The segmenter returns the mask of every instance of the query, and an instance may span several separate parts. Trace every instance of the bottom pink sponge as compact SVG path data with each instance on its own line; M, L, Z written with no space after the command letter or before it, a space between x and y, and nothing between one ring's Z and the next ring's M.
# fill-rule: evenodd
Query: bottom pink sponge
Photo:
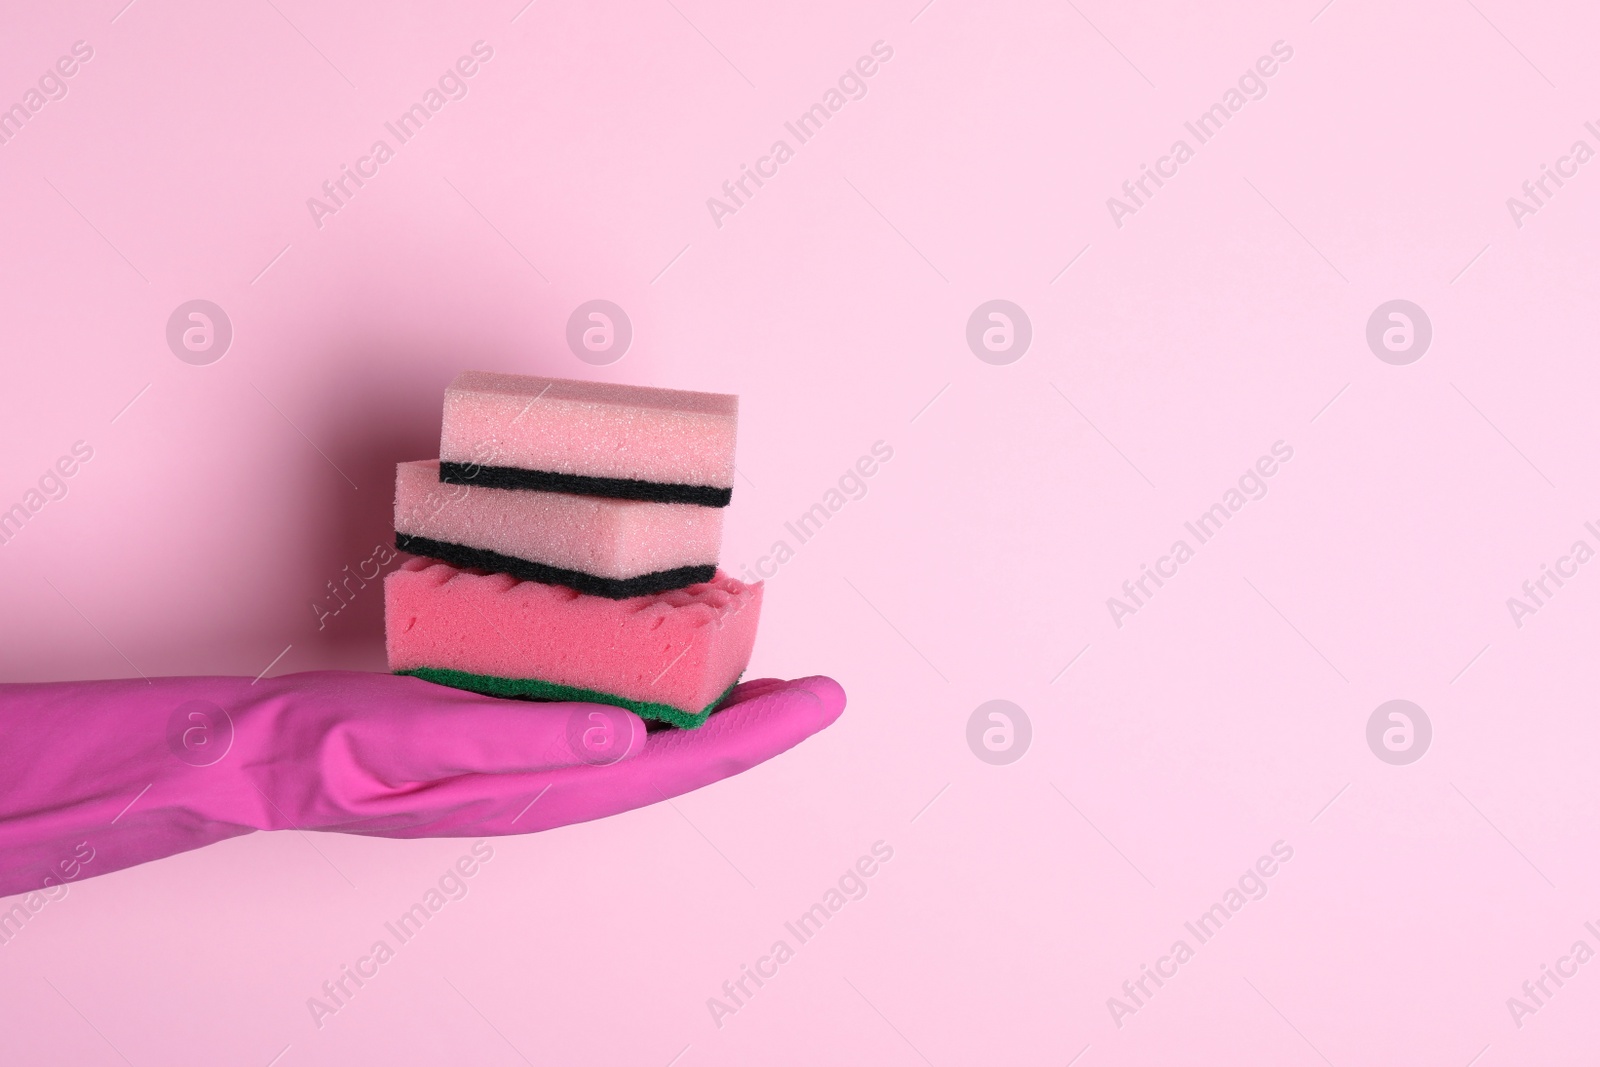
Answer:
M386 642L390 670L492 695L592 701L624 706L640 715L687 727L698 726L743 673L753 647L763 587L744 584L720 572L709 582L661 593L620 600L582 594L565 587L519 580L507 575L460 569L431 559L410 559L385 579Z

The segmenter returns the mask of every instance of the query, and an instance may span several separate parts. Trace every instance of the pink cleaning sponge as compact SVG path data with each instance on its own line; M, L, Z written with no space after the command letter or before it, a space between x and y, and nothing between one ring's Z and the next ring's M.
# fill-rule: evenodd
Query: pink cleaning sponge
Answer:
M763 590L761 583L746 585L719 572L709 583L621 601L582 595L568 588L462 569L435 560L412 558L385 577L387 654L390 670L494 695L588 700L625 706L639 715L685 726L698 726L745 669L752 651Z
M581 592L618 599L642 595L709 581L715 573L724 514L716 508L440 483L438 460L403 462L397 465L394 519L398 549L434 557L456 565L504 572L524 579L566 585Z
M443 481L514 489L518 488L721 507L728 504L733 486L737 396L528 376L469 371L461 373L446 390L440 448Z

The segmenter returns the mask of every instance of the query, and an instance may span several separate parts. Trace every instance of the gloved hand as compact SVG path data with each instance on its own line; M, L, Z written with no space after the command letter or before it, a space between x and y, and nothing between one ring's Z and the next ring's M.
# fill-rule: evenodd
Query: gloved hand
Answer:
M348 672L312 672L258 680L214 677L0 685L0 895L49 890L71 880L106 873L258 830L318 830L393 837L482 836L524 833L595 819L676 796L748 769L792 747L836 720L846 701L840 685L825 677L744 682L701 729L647 732L642 720L622 708L583 703L535 703L486 697L402 676Z

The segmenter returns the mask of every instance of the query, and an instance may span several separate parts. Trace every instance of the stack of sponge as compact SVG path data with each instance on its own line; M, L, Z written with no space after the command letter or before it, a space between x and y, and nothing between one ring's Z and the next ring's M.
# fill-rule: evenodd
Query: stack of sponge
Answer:
M394 515L397 549L415 555L385 579L386 640L390 670L496 696L597 702L625 707L648 720L689 728L700 725L743 674L753 647L763 588L734 580L717 569L724 508L731 500L737 415L736 396L471 371L458 375L445 394L439 459L398 464Z

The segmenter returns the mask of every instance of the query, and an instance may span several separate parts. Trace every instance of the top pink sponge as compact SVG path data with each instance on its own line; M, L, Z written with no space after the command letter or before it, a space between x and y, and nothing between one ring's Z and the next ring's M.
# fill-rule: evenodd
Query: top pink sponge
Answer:
M612 492L606 487L621 481L732 490L738 397L737 396L467 370L458 376L446 390L439 457L447 470L508 469L577 477L578 483L558 487L601 495L630 495L624 490ZM535 483L528 488L559 488Z

